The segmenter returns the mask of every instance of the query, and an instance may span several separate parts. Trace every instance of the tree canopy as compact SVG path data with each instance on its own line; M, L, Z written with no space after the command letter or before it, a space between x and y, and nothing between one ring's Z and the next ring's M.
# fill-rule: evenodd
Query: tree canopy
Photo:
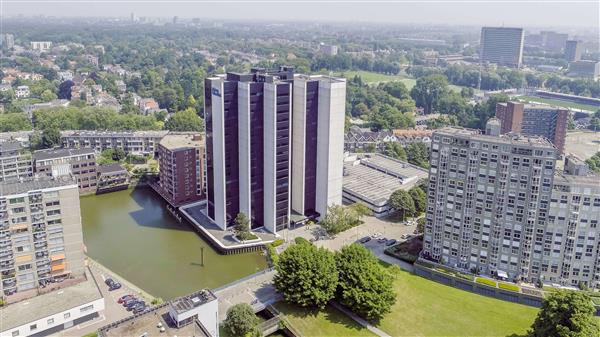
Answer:
M297 304L304 307L318 307L322 308L334 297L338 282L338 275L334 255L329 251L323 248L318 248L313 245L307 244L297 244L289 247L280 255L276 268L277 273L274 279L274 285L278 292L281 293L286 301Z
M377 320L383 317L386 313L390 312L391 307L395 302L396 296L393 291L392 278L379 264L378 260L370 250L358 244L354 244L343 247L335 256L336 264L339 275L339 279L337 293L336 297L340 303L346 306L358 315L370 320Z
M333 205L328 207L327 213L323 219L320 222L321 227L326 230L330 234L337 234L362 223L361 218L365 215L369 215L371 214L370 210L364 204L356 203L348 206L340 205Z
M589 296L583 292L577 291L560 290L553 292L545 299L529 333L529 337L587 337L600 335L600 328L598 322L594 316L595 309Z
M259 319L255 314L253 309L248 303L240 303L230 307L227 311L227 316L223 323L224 328L231 336L240 337L245 337L249 335L255 334Z
M179 132L187 131L200 132L204 130L204 123L202 119L197 115L196 111L192 108L188 108L184 110L179 111L174 114L166 121L165 125L165 129L172 131L181 131Z

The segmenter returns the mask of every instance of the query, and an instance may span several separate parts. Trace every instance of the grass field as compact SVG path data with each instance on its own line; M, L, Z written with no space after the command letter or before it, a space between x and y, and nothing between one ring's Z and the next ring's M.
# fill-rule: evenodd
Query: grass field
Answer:
M328 336L344 337L373 336L377 336L364 328L336 309L330 306L321 311L302 308L282 302L279 302L274 305L281 313L285 314L288 319L294 327L305 337Z
M513 334L524 334L534 320L538 310L532 307L516 304L487 297L464 291L428 280L404 271L396 271L395 291L397 292L397 301L392 310L377 326L384 331L393 336L507 336Z
M570 102L559 100L550 99L542 98L531 96L519 96L518 99L523 101L530 102L534 102L547 104L556 106L560 107L577 109L593 111L596 111L600 108L595 106Z
M398 81L404 83L408 90L412 89L416 83L416 79L408 77L404 75L390 75L367 71L346 71L335 74L338 76L343 76L348 79L352 79L354 76L358 75L362 78L363 82L370 84L376 84L384 82ZM455 85L449 84L450 89L456 92L460 92L463 87Z

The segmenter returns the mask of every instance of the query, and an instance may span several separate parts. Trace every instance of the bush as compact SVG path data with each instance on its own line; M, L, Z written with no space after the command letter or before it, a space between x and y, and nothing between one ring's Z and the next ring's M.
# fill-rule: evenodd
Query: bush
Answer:
M273 266L277 264L279 257L275 248L272 243L265 245L269 259L270 259L271 265L273 265Z
M520 287L515 284L510 283L506 283L498 282L498 287L501 289L507 290L509 291L518 292L520 291Z
M269 244L273 246L273 247L277 247L283 244L284 242L284 240L282 239L277 239L270 243L272 244Z
M482 284L490 286L495 288L497 286L497 282L489 279L478 277L477 279L476 277L476 282Z
M313 244L309 241L302 237L296 237L294 240L296 244L306 244L311 245Z

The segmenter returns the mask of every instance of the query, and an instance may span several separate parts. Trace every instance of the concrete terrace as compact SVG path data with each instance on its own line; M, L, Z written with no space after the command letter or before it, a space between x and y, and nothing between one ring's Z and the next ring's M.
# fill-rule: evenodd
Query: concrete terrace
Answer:
M278 237L268 232L262 228L252 230L252 233L259 237L259 240L254 240L250 242L241 243L235 240L233 232L229 230L223 230L216 225L204 212L206 207L205 201L204 201L180 207L179 210L183 216L211 242L219 252L227 254L238 252L250 251L262 246L273 241Z

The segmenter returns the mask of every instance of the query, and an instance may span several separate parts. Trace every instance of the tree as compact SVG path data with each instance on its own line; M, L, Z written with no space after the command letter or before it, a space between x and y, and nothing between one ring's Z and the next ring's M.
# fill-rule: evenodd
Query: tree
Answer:
M201 132L204 128L204 124L202 119L198 116L193 108L188 108L184 110L177 112L167 120L165 124L165 128L171 131L184 131Z
M246 240L251 239L253 235L250 232L250 221L247 216L243 213L238 213L235 218L234 221L234 231L237 237L242 240Z
M230 307L227 311L227 316L223 323L223 326L228 333L232 336L241 337L252 335L256 331L259 319L254 312L253 308L248 303L240 303Z
M407 212L410 216L414 215L416 210L414 202L412 198L408 192L401 189L397 189L390 197L389 202L391 207L397 211L402 211L402 218L404 219Z
M428 154L428 150L427 146L423 143L410 143L406 148L407 158L409 163L425 168L429 168Z
M62 82L59 86L58 98L63 99L71 99L71 88L74 84L74 82L70 80L69 80Z
M54 127L49 127L51 128L44 129L42 135L42 139L41 144L43 148L51 148L55 146L60 144L60 131L58 128Z
M417 79L415 86L411 90L410 95L415 101L417 105L424 108L425 114L429 114L434 112L438 100L449 92L447 78L443 75L435 74L433 75L425 76Z
M551 293L544 301L540 310L529 332L530 337L577 337L600 336L600 327L594 317L595 309L589 296L585 292L577 291L560 290Z
M6 113L4 114L0 114L0 132L7 132L28 130L32 130L32 125L26 114L22 113Z
M396 295L393 291L392 278L379 264L378 260L369 249L357 244L353 244L345 247L335 255L336 264L339 275L339 279L336 297L340 303L344 305L357 314L369 320L380 320L386 313L390 312L391 306L396 302Z
M330 234L337 234L362 223L361 219L363 215L368 215L370 211L367 207L361 204L354 204L349 206L339 205L333 205L328 207L327 213L323 219L320 222L321 227L326 230Z
M427 201L427 197L424 191L419 187L413 187L409 192L410 195L413 200L415 207L416 212L419 213L424 212L426 209Z
M390 157L404 161L408 160L407 159L407 155L404 149L400 143L396 142L390 142L386 144L384 151L385 155L386 155Z
M53 93L53 92L49 90L44 90L41 95L41 99L45 102L49 102L55 99L57 99L57 95Z
M288 247L280 256L276 268L277 273L274 279L274 284L277 291L281 293L287 302L294 303L304 307L316 306L322 308L334 297L338 282L338 274L335 259L333 253L323 248L318 248L313 245L307 244L298 244Z

